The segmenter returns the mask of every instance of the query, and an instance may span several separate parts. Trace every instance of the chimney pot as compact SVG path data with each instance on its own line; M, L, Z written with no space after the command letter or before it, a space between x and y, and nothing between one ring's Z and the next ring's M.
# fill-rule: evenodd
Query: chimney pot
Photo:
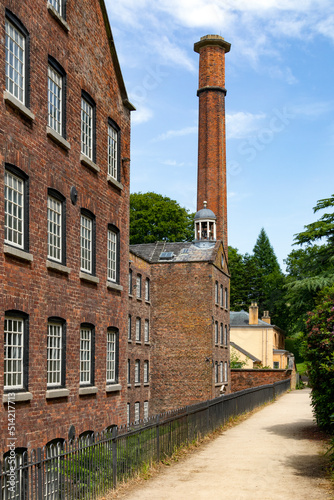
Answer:
M256 302L252 302L250 307L249 310L249 325L258 325L258 307Z

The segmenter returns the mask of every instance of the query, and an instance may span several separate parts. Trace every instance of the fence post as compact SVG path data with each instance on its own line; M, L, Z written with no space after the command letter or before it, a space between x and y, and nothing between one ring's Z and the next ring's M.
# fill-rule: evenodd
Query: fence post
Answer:
M159 440L160 432L160 415L158 415L157 418L157 462L161 461L160 460L160 438Z
M38 500L42 500L43 499L42 482L42 463L41 452L41 448L37 448L37 494Z
M112 429L112 466L113 484L113 488L116 488L117 482L117 437L118 429L115 425Z

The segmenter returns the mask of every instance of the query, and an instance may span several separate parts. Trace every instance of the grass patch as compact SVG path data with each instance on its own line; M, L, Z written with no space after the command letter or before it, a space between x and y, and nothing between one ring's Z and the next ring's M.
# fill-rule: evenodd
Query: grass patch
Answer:
M306 362L296 363L297 370L300 375L307 375L307 366Z

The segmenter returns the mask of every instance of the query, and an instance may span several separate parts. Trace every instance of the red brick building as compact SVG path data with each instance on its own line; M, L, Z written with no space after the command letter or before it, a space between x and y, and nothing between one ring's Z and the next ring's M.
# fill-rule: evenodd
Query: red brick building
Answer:
M4 328L0 348L4 356L0 357L1 418L0 447L6 451L8 436L8 401L15 401L15 435L19 449L30 449L53 441L67 439L70 427L77 436L86 432L99 431L111 425L124 423L126 419L126 373L127 341L125 334L128 320L128 255L130 112L133 108L127 97L103 0L78 0L72 3L61 0L0 0L2 34L0 79L3 98L0 105L1 126L0 175L1 204L0 217L0 268L1 280L0 321Z
M194 45L194 50L200 54L199 73L199 139L197 209L193 242L166 243L162 242L130 246L130 269L134 280L143 274L150 279L150 307L146 310L134 300L134 296L130 297L130 316L148 315L150 310L150 343L139 348L131 341L131 356L143 363L144 359L149 360L150 372L149 390L142 395L142 389L128 394L128 406L132 421L136 405L136 418L144 418L143 404L149 405L149 415L192 404L219 396L223 392L230 392L229 341L229 276L227 256L226 168L225 135L225 53L230 50L230 45L217 35L207 35ZM152 398L145 401L141 397Z

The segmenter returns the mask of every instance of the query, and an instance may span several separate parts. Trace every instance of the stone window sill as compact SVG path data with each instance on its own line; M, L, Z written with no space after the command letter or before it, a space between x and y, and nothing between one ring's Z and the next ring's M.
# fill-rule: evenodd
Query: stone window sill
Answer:
M7 91L4 91L4 101L11 106L20 112L23 117L31 121L35 121L35 116L27 107L11 94Z
M151 305L151 301L146 299L145 298L145 302L147 305Z
M79 395L85 395L96 394L98 392L98 388L94 386L89 386L87 387L80 387L79 390Z
M67 33L69 30L69 26L68 24L56 10L48 1L47 7L50 14L60 25L64 30Z
M15 403L20 402L29 401L33 399L33 397L32 393L28 392L18 392L20 393L15 393L15 398L10 398L10 401L15 401ZM3 397L3 403L8 403L8 394L4 394Z
M106 285L108 289L112 290L123 291L123 286L120 285L116 283L109 281L107 281Z
M111 392L118 392L122 390L122 385L120 384L107 384L106 387L106 392L110 393Z
M83 154L80 155L80 160L81 164L82 164L96 173L100 172L100 168L98 165Z
M135 387L140 387L141 385L141 383L135 383Z
M54 130L51 128L47 126L46 131L48 137L50 138L60 146L67 151L71 149L71 147L70 143Z
M147 346L150 346L150 341L146 341L143 343Z
M8 245L4 245L4 253L8 255L10 255L24 261L31 262L33 261L33 255L20 249Z
M100 283L99 282L99 278L97 277L84 272L81 272L80 270L79 276L81 280L96 284Z
M136 340L136 344L141 345L142 344L141 340Z
M70 274L71 270L71 269L63 265L62 264L47 260L46 263L46 267L50 270L58 272L64 274Z
M52 399L57 398L68 397L70 393L70 392L68 389L64 388L60 388L58 389L48 389L46 392L46 399Z
M147 387L151 384L149 382L145 382L144 385L144 387Z
M138 301L142 302L142 298L140 297L136 297L137 301Z
M108 183L114 186L120 190L123 190L123 184L118 181L112 177L111 177L108 173L107 178Z
M133 296L133 295L129 293L129 298L131 298L132 300Z

